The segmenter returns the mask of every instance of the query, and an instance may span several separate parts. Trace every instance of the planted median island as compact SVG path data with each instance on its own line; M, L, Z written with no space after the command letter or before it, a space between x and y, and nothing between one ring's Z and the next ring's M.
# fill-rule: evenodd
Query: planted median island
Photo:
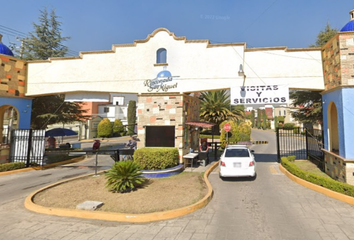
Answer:
M101 173L97 176L88 176L63 182L40 192L35 195L33 202L44 207L76 209L79 204L88 201L92 201L103 202L103 205L96 210L100 211L138 214L172 210L191 205L199 201L206 195L208 190L203 178L203 173L191 172L183 172L172 176L161 178L147 178L143 176L141 170L160 170L174 167L178 165L178 150L170 148L159 148L153 149L143 148L135 151L133 160L129 161L124 161L115 163L110 170Z

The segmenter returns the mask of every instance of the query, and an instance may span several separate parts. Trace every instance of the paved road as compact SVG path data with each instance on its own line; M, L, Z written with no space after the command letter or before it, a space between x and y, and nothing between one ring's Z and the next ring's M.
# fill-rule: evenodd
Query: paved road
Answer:
M62 180L89 173L94 173L98 171L110 168L114 162L108 155L98 155L97 160L97 168L96 165L96 157L93 155L89 155L86 160L78 163L64 165L55 169L39 170L21 173L13 175L0 176L0 203L3 204L15 200L24 198L32 192L42 187ZM109 141L102 141L102 147L109 149L116 149L124 147L124 145L129 137L121 137L123 138L112 139ZM94 141L82 142L82 148L91 150L93 142Z
M244 239L250 240L257 239L270 239L274 240L293 239L354 239L354 206L330 198L296 184L280 173L276 163L271 145L257 145L253 147L256 153L258 172L256 180L252 181L248 179L232 179L226 182L219 179L217 171L213 172L209 178L214 189L214 196L212 200L206 207L184 217L163 221L144 224L130 224L115 222L98 221L42 215L28 211L23 206L24 197L0 204L0 239L96 239L151 239L155 240L166 239ZM0 190L2 190L2 181L3 177L0 177ZM271 138L274 133L268 133Z

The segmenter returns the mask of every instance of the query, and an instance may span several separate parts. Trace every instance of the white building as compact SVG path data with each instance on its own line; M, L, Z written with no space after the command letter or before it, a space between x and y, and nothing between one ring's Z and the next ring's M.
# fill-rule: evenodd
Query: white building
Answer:
M138 96L135 94L122 94L112 93L110 97L110 103L112 104L103 104L98 106L98 116L102 118L108 118L113 123L116 119L120 119L122 121L123 125L127 125L127 114L129 101L138 101Z

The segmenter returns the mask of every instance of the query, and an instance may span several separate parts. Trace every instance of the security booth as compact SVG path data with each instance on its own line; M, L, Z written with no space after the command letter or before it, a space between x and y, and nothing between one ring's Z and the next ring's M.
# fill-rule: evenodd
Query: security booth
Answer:
M143 94L138 96L138 106L137 110L138 122L138 137L140 140L137 146L138 148L147 147L175 147L179 149L180 163L183 161L182 156L189 152L189 148L198 149L198 145L199 131L195 131L195 129L185 123L189 121L199 121L200 99L196 97L185 94L169 93L171 94Z

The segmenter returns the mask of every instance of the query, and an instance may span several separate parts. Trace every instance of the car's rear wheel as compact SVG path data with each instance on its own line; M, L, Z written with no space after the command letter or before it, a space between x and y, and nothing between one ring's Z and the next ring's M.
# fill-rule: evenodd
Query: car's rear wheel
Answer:
M257 173L255 173L254 176L251 176L251 179L254 180L257 178Z

